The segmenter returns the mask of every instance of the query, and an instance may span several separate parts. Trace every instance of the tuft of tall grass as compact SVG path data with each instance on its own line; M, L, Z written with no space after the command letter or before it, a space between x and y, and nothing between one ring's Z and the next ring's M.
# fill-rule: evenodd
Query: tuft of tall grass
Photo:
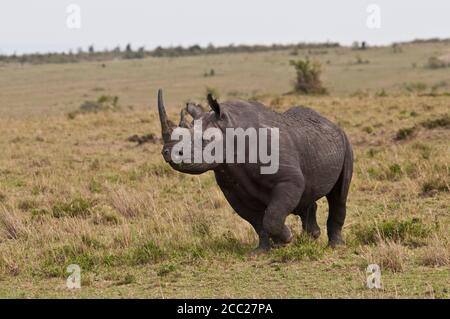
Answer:
M0 204L0 239L11 239L15 240L22 237L26 237L29 233L29 228L25 225L21 216L19 213Z
M365 266L372 264L376 264L381 267L381 271L386 270L393 272L402 272L405 266L406 252L405 248L400 244L393 241L383 241L378 242L378 245L367 248L363 248L363 257L365 261Z
M450 243L444 238L439 238L438 236L434 236L428 243L428 244L424 249L419 261L421 265L435 267L446 266L450 267Z

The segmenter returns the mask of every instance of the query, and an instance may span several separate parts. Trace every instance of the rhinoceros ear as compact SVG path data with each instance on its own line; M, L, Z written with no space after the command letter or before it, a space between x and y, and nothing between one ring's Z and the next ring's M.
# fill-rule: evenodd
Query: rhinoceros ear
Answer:
M221 113L220 105L219 104L216 99L213 98L211 94L208 94L207 97L208 103L212 110L216 113L217 117L220 117Z

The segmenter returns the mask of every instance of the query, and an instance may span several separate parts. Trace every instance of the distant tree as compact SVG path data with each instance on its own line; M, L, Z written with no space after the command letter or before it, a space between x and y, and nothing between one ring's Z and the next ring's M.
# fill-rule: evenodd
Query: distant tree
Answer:
M308 59L304 60L296 60L298 61L291 60L290 64L295 67L296 73L297 78L294 84L294 88L295 92L307 94L324 94L328 92L323 86L320 78L321 74L321 64L318 62L312 62Z
M213 44L211 43L209 43L206 49L207 53L213 53L215 50L215 48Z
M95 52L94 47L93 45L90 45L88 49L89 54L93 54Z
M445 61L435 56L433 56L428 59L428 68L433 69L445 68L450 66L450 63L448 63Z
M164 54L164 49L160 46L159 46L153 50L153 56L158 57L162 57Z
M145 56L145 47L143 46L139 48L138 51L135 56L137 58L144 58Z

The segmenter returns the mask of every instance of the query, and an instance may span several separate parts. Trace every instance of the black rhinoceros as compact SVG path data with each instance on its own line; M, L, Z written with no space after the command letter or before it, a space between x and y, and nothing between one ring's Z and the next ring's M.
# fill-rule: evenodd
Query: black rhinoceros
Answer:
M290 214L300 215L302 222L302 227L305 232L315 238L319 237L320 229L316 220L317 200L325 196L328 200L329 208L327 227L329 245L333 247L343 242L341 232L346 215L346 202L352 176L353 162L352 148L343 130L313 110L305 107L293 107L283 113L276 112L258 102L230 101L219 103L208 94L208 103L212 110L208 112L198 105L189 103L182 112L182 118L178 126L168 119L163 102L162 90L158 91L158 107L164 144L162 152L164 158L174 169L184 173L197 174L212 170L219 186L228 202L236 212L253 226L259 237L259 244L255 252L268 251L271 246L270 238L276 244L288 244L292 239L291 231L285 224L286 217ZM227 139L225 131L230 128L254 129L271 128L278 129L278 142L277 149L268 147L268 151L279 153L278 168L273 174L263 174L261 168L268 164L260 161L240 163L229 161L225 153L229 150L223 150L225 160L213 162L175 161L173 157L175 145L180 141L172 139L172 134L177 127L188 130L194 135L194 124L186 120L186 111L197 121L201 120L201 129L215 128L223 132L223 140ZM194 154L196 147L191 147L192 154L183 154L178 150L176 154L184 158ZM207 147L209 140L203 140L202 149ZM246 149L259 143L247 143Z

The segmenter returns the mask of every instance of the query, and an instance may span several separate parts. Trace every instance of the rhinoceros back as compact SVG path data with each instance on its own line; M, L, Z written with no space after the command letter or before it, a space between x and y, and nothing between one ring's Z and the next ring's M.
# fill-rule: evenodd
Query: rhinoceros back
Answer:
M346 149L346 138L342 130L336 125L313 110L305 107L293 107L284 113L286 128L294 143L300 155L301 160L300 165L306 178L307 186L307 193L313 193L318 196L326 194L334 185L338 179L342 169L344 161Z

